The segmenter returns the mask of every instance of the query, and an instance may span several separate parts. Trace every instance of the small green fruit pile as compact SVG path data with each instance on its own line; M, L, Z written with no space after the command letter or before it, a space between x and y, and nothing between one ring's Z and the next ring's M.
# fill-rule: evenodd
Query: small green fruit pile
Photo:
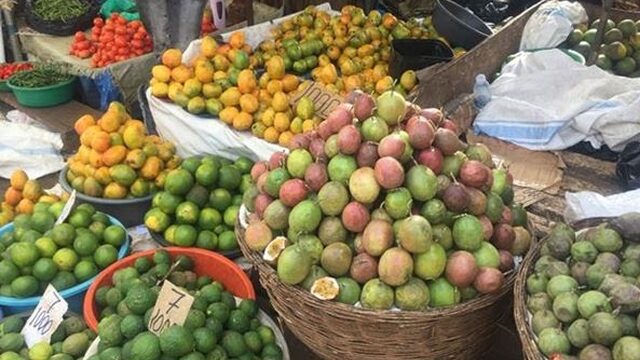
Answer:
M609 19L605 27L605 32L601 48L597 51L598 55L596 65L604 70L610 71L618 75L632 77L640 77L640 21L635 22L630 19L624 19L617 23ZM592 55L592 46L595 42L596 34L600 22L597 18L587 30L587 25L583 25L579 27L572 32L567 40L567 44L573 49L584 55L587 60Z
M196 247L210 250L229 251L237 249L237 244L233 230L244 192L250 184L249 172L254 163L242 156L234 162L217 156L205 156L186 158L179 168L170 172L165 179L164 190L154 196L151 209L145 214L145 224L150 231L157 233L163 233L164 239L172 245L184 247Z
M67 316L52 335L50 343L42 342L35 344L30 350L27 346L21 332L27 318L19 315L14 315L3 319L0 323L0 359L5 360L20 360L24 359L37 360L67 360L82 359L91 342L95 337L95 333L88 328L82 318L78 316Z
M638 359L640 355L640 244L625 241L619 233L603 224L576 235L568 225L560 224L553 229L541 250L541 256L534 265L534 271L527 279L526 284L528 296L525 304L532 315L530 324L541 352L550 358L554 354L578 356L582 359L603 359L626 360Z
M193 260L186 256L179 256L174 259L164 250L158 250L152 258L138 258L133 266L122 269L114 273L112 287L101 287L96 294L96 302L102 308L98 328L100 342L98 354L91 357L90 360L119 358L125 359L149 360L170 358L191 359L282 359L282 350L275 342L275 336L271 328L262 324L258 318L258 307L253 300L245 299L236 304L236 299L219 283L206 276L197 276L193 271ZM183 326L174 325L164 330L159 337L148 331L147 326L160 289L157 283L165 277L175 285L185 288L195 299Z
M3 235L0 241L6 248L3 258L0 262L0 295L9 297L24 298L41 294L50 282L59 292L93 278L101 270L118 260L118 250L127 240L126 230L121 226L113 224L105 214L98 212L89 204L78 205L62 224L54 225L59 208L44 203L30 215L22 214L13 219L14 230Z

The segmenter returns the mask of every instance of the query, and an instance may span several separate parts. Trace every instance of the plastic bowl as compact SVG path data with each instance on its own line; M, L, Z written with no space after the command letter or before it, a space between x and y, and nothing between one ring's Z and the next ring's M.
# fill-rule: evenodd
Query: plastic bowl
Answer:
M492 34L492 30L479 18L467 9L450 0L437 0L432 20L436 31L450 42L454 46L458 46L468 50L481 42Z
M68 80L60 83L48 86L36 88L29 88L16 86L7 81L7 85L13 92L19 104L27 107L38 108L56 106L68 102L73 98L74 92L74 85L77 78L73 77Z
M93 197L77 192L76 195L76 201L79 203L88 203L94 206L97 210L115 217L119 219L127 228L132 226L139 225L144 223L144 215L151 207L152 199L153 195L149 195L141 198L119 199L106 199ZM59 177L59 183L65 191L71 193L73 189L68 182L66 178L68 167L65 166L60 172Z
M82 309L82 304L88 289L95 280L100 277L100 273L94 277L72 287L59 292L62 297L68 302L70 310L79 313ZM36 307L42 297L40 296L25 298L17 298L0 296L0 306L5 316L27 311L31 311ZM125 243L120 248L118 254L118 259L124 258L129 251L130 241L128 233ZM14 227L12 222L0 228L0 236L7 232L12 231ZM118 225L124 227L116 218L106 214L113 225Z
M9 81L5 80L1 80L0 83L0 92L10 92L11 90L8 85L7 82Z
M255 299L255 292L251 282L247 275L235 263L221 255L210 251L194 248L169 247L164 249L173 257L181 255L186 255L194 260L194 272L199 275L206 275L219 282L230 292L235 296L243 298ZM96 292L100 287L112 285L112 277L116 270L128 267L133 265L138 258L143 257L152 257L157 250L153 249L129 256L111 265L102 271L91 285L88 290L84 300L83 309L84 317L88 327L95 331L97 330L98 320L98 310L95 301Z

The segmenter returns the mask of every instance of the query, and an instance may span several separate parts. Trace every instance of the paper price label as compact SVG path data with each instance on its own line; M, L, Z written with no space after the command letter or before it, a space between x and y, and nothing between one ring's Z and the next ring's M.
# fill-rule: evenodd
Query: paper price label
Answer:
M183 325L184 322L193 303L194 299L187 291L173 284L169 281L165 280L160 290L158 297L148 324L148 329L153 333L158 336L167 328L173 325Z
M304 96L308 97L313 102L315 110L315 114L324 120L330 114L333 109L343 102L342 98L330 92L322 85L314 81L311 85L304 90L295 94L291 99L290 104L294 107L300 99Z
M96 337L87 350L82 360L87 360L98 353L98 349L100 341L100 337Z
M50 342L51 336L63 320L64 315L68 309L68 304L50 283L46 289L37 306L28 319L21 332L24 337L26 343L29 348L38 343L43 341Z
M75 204L76 196L76 190L74 189L71 193L61 212L60 216L58 218L55 223L56 225L59 224L63 223L64 221L69 215Z

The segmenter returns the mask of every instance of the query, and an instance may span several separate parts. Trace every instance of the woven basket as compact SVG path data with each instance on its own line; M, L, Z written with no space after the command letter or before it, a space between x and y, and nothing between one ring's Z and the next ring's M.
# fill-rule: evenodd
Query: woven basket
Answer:
M540 257L540 251L543 245L547 240L547 236L534 245L523 262L515 280L514 289L514 316L517 332L522 344L523 354L525 360L548 360L539 350L535 340L535 336L529 324L529 313L526 304L526 281L528 277L532 273L535 263ZM572 224L573 228L577 230L596 226L606 220L606 218L594 218L581 220Z
M319 300L304 289L282 283L273 268L264 262L259 254L249 249L244 241L244 230L238 222L235 228L237 240L244 255L257 269L261 285L265 288L273 306L293 334L319 356L326 359L407 359L440 360L450 359L463 360L476 360L492 346L498 322L511 305L511 292L515 277L514 271L507 274L505 283L497 294L485 295L452 307L421 312L409 311L373 311L335 302Z
M640 11L640 2L639 4L637 0L615 0L613 6L614 8L618 9L634 11Z

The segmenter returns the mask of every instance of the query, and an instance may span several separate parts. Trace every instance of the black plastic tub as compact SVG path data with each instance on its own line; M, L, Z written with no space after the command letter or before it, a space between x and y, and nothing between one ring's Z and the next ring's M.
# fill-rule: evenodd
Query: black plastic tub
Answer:
M450 47L441 41L430 39L399 39L391 41L392 51L390 62L390 75L394 78L399 78L404 71L409 70L419 70L441 62L446 62L451 60L454 55Z
M151 207L153 194L140 198L114 199L95 198L78 192L76 194L76 203L89 203L97 210L112 216L116 218L127 228L134 226L139 225L144 223L144 215ZM73 190L67 180L66 175L69 168L65 167L60 171L59 178L59 183L65 191L71 193Z
M432 20L435 28L438 33L445 38L454 46L463 48L469 50L481 42L488 37L492 35L492 31L481 19L465 8L450 0L437 0Z

